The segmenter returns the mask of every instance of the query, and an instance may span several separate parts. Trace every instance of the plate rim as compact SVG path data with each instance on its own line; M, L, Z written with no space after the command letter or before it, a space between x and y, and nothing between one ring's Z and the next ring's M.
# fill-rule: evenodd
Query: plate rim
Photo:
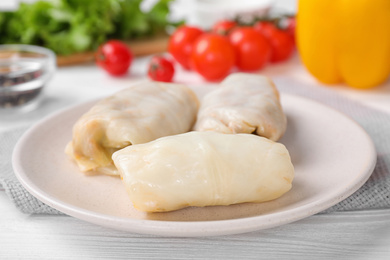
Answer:
M136 219L114 216L101 213L85 209L59 200L35 185L23 168L20 156L24 145L30 136L41 126L62 114L80 107L91 105L100 99L90 100L63 108L46 116L33 125L20 137L15 146L12 155L12 165L16 176L19 181L26 190L39 200L65 214L97 225L124 231L144 234L166 236L188 237L211 236L237 234L266 229L291 223L305 218L320 212L338 203L351 195L361 187L368 179L371 175L375 167L377 156L375 146L371 138L362 126L349 116L332 107L313 99L293 94L289 94L281 92L281 101L285 97L296 99L301 99L329 109L343 117L355 126L366 137L370 158L365 173L359 175L360 178L351 185L347 187L341 195L339 192L331 192L327 197L296 207L277 212L267 214L240 218L219 220L195 221L179 221ZM267 223L260 223L265 219ZM226 228L226 223L230 224ZM172 230L172 226L177 227Z

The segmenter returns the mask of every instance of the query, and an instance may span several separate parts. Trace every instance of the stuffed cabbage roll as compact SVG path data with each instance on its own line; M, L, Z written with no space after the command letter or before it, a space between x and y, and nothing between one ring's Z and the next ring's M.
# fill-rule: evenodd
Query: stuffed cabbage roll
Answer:
M126 146L148 142L163 136L177 134L189 131L195 122L199 102L195 94L186 85L154 82L144 82L125 89L99 102L95 105L76 122L73 128L73 138L66 148L66 153L75 160L81 171L89 171L94 170L107 174L118 174L111 158L113 152Z
M235 73L227 77L216 90L212 91L203 98L198 114L198 118L194 128L197 131L214 131L224 133L253 133L270 139L276 141L281 138L286 129L287 121L282 109L279 98L279 94L271 79L260 75L241 73Z
M175 210L190 206L197 206L228 205L246 202L262 202L276 199L291 189L294 173L294 169L288 152L284 145L272 141L266 138L248 134L225 134L214 132L190 132L182 134L160 138L152 142L127 147L114 153L113 160L120 173L131 201L136 209L147 212L162 212Z

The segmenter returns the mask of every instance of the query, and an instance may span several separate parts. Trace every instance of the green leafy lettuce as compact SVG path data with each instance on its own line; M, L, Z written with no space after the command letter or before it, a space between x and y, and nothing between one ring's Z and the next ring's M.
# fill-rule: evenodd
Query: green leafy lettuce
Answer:
M21 3L19 9L13 12L0 12L0 44L8 44L13 43L39 45L49 48L60 55L67 55L75 53L94 50L102 43L112 38L124 40L128 40L152 36L165 32L165 29L170 23L167 19L169 12L169 5L172 0L162 0L157 2L151 9L146 12L141 10L141 4L142 0L63 0L41 1L43 0L32 3Z

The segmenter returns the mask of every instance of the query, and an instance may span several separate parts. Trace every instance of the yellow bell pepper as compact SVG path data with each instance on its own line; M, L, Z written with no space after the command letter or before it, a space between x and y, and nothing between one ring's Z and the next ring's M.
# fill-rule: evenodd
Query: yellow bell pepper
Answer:
M297 14L296 36L298 49L303 63L311 74L323 83L332 84L344 82L352 87L361 88L370 88L378 85L386 81L390 73L390 0L299 0Z

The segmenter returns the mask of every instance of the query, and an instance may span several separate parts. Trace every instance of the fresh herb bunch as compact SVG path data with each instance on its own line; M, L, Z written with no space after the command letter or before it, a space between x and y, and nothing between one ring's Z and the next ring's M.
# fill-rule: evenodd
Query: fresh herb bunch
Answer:
M159 0L151 9L146 12L141 11L141 4L142 0L59 0L45 1L41 0L33 3L21 3L19 9L13 12L0 12L0 44L9 44L13 43L39 45L49 48L60 55L68 55L80 52L96 50L98 46L109 39L114 39L128 40L151 36L165 32L165 28L169 25L173 25L167 19L169 12L169 3L173 0Z

